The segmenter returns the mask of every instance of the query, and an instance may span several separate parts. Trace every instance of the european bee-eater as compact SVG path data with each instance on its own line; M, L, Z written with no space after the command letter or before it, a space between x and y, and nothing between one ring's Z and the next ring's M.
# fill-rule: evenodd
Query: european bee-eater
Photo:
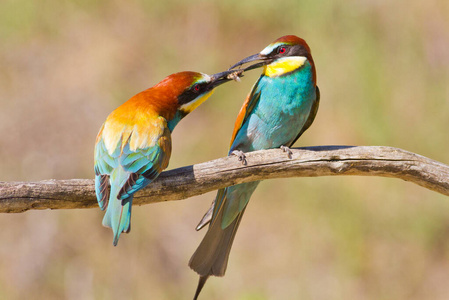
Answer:
M313 122L318 109L320 94L316 82L316 72L310 49L306 42L302 39L292 35L288 35L277 39L259 53L248 57L234 65L231 69L241 65L255 61L260 61L248 67L244 71L264 66L263 72L246 99L237 118L231 140L230 154L236 153L240 155L245 152L281 147L286 151L290 152L289 148ZM238 227L249 200L259 182L250 182L229 187L219 190L215 199L209 227L207 233L189 262L189 266L201 276L194 299L197 298L204 284L209 276L224 276L226 269L230 250ZM199 229L207 223L207 214L200 224Z
M114 235L113 245L116 246L121 233L130 231L130 222L133 194L146 186L155 179L168 165L172 149L171 133L180 120L195 109L209 97L217 86L230 80L228 76L232 70L212 75L194 72L181 72L170 75L154 86L134 96L111 113L102 126L97 136L95 148L95 186L97 199L101 209L106 211L103 221L104 226L112 228Z

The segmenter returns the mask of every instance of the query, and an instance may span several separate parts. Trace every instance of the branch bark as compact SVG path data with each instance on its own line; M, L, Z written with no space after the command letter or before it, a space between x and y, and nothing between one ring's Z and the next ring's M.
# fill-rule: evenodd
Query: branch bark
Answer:
M449 166L422 156L397 148L378 146L319 146L319 147L292 148L292 157L288 158L286 153L279 149L264 150L247 153L247 165L243 165L235 156L227 157L163 172L156 180L144 189L136 193L134 199L134 204L139 205L165 201L179 200L202 194L228 186L246 182L276 178L348 175L393 177L409 181L436 192L449 196ZM94 187L94 181L90 179L73 179L69 180L46 180L35 182L0 182L0 212L9 213L16 213L34 209L58 209L91 208L97 206Z

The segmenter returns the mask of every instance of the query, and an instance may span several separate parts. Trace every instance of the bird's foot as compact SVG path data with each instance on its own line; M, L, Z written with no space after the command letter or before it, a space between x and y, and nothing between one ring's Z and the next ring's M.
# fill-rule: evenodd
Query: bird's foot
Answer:
M279 148L282 149L284 153L287 153L288 158L291 159L292 159L292 154L293 154L289 147L283 145Z
M240 150L235 150L231 152L231 155L237 156L238 158L238 160L242 162L242 165L247 165L247 163L246 156L244 152Z

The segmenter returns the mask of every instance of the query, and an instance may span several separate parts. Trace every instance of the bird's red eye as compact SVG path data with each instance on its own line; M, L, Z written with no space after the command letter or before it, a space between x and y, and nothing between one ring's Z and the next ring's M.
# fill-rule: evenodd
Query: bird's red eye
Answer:
M197 84L194 86L194 90L195 92L199 92L200 90L200 86L201 85Z
M285 47L281 47L280 49L279 47L278 53L280 54L284 54L286 52L286 48Z

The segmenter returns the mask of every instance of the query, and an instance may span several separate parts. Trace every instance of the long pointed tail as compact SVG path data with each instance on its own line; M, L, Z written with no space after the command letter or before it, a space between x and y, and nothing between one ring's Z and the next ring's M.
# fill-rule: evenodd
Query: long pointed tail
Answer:
M129 178L129 174L121 168L117 168L114 172L111 177L112 178L110 196L108 204L107 209L102 222L103 226L112 228L114 236L113 245L116 246L118 242L121 233L124 232L128 233L130 230L130 225L133 194L129 195L126 199L119 199L118 196L123 186Z
M209 276L200 276L199 282L197 286L197 288L195 293L194 298L193 300L197 300L199 295L207 280Z
M109 201L109 205L105 215L102 222L103 226L112 228L114 236L113 244L115 247L118 243L119 238L122 232L129 233L131 228L130 225L131 216L132 200L132 195L130 197L124 200L114 199Z
M224 229L221 228L221 221L212 222L208 231L197 249L189 261L189 266L202 277L215 276L223 276L225 273L230 252L234 238L244 212L244 209L234 220L231 224ZM222 219L223 210L222 209L217 217L217 221Z
M250 182L229 187L219 190L213 204L200 223L197 229L199 229L206 224L210 220L210 226L199 246L189 261L189 266L201 276L195 296L196 300L209 275L210 276L224 276L226 270L230 252L235 236L237 230L249 200L259 182Z

